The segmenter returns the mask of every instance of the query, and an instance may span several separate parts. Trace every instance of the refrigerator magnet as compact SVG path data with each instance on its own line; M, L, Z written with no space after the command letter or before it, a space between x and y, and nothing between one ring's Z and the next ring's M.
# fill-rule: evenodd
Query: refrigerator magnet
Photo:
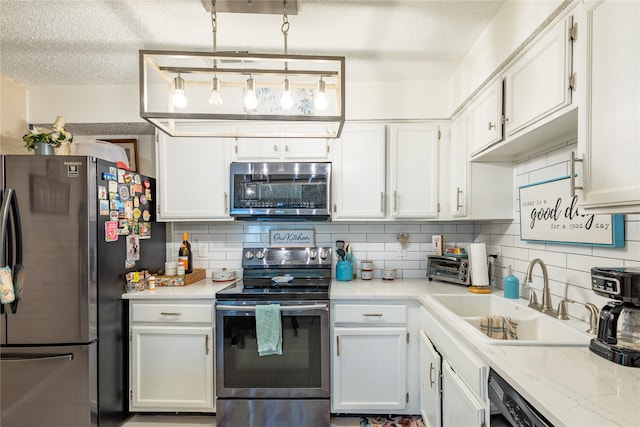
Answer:
M106 221L105 224L105 241L108 242L113 242L118 240L118 222L116 221Z
M99 215L104 216L109 215L109 210L110 212L109 205L110 205L108 200L100 200L99 203Z
M107 191L106 187L102 186L98 186L98 199L101 200L106 200L107 198Z

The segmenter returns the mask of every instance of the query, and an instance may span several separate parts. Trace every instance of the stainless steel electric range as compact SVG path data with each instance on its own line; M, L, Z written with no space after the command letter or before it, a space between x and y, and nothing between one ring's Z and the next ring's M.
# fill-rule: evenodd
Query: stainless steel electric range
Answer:
M243 279L216 294L216 422L219 427L244 426L266 427L309 426L328 427L330 423L330 370L329 293L331 281L331 249L320 247L305 248L293 247L279 248L264 247L243 249ZM281 314L282 354L259 356L256 328L256 304L278 304Z

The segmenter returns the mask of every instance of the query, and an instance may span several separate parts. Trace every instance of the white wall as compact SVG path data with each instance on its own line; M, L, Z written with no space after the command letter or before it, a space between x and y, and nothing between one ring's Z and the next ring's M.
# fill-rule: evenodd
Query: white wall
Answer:
M27 120L27 103L26 98L27 88L20 83L0 75L0 153L5 154L27 154L25 147L21 137L28 131Z

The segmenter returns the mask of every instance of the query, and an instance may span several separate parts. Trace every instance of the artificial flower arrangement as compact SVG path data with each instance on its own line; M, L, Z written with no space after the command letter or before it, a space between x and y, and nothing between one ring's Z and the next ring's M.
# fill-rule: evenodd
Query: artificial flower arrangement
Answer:
M35 127L36 126L30 126L30 131L22 137L27 149L35 150L35 143L43 143L48 144L55 148L60 147L64 142L71 143L73 140L73 135L65 131L64 127L66 123L64 116L58 116L51 129Z

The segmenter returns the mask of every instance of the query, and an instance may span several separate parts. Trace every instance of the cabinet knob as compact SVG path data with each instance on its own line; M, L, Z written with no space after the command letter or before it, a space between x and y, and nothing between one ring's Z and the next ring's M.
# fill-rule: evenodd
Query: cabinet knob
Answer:
M491 123L493 122L488 122L488 130L490 131L496 128L496 124Z

